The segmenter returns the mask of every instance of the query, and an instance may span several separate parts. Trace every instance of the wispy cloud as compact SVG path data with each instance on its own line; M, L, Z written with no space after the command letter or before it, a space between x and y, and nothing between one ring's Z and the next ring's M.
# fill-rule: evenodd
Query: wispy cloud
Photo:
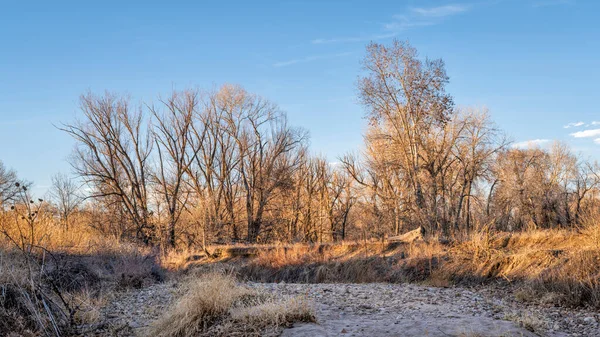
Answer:
M585 130L572 133L570 135L575 138L587 138L600 136L600 129L587 129L589 130Z
M549 139L531 139L533 140L528 140L515 143L511 144L513 148L524 149L532 148L541 147L547 144L552 141Z
M284 61L277 62L273 64L273 67L284 67L302 63L306 63L314 61L328 59L332 59L347 56L352 54L352 52L346 52L342 53L318 55L309 56L302 58L293 59Z
M577 127L585 125L585 123L583 122L572 122L570 123L569 123L563 126L563 128L566 128Z
M396 33L412 28L435 25L437 23L432 20L415 20L409 16L405 15L393 15L393 21L384 24L384 28L395 33L390 33L396 35L398 34Z
M394 37L408 29L419 27L435 25L441 23L445 18L466 12L471 9L471 6L464 4L452 4L450 5L431 7L416 7L410 8L403 14L393 16L391 21L382 24L383 32L371 34L366 34L355 36L348 36L328 38L318 38L311 41L311 43L316 44L345 43L379 40Z
M367 35L361 36L346 37L330 38L326 39L322 38L312 40L311 43L314 44L323 44L338 43L361 42L384 39L393 37L397 35L397 33L388 33L386 34Z
M575 4L576 0L540 0L542 1L537 1L532 4L532 6L537 8L540 7L544 7L562 5L571 5Z
M456 4L452 5L448 5L435 7L423 8L412 8L411 11L421 16L428 17L444 17L454 15L465 12L469 9L469 6L461 4Z

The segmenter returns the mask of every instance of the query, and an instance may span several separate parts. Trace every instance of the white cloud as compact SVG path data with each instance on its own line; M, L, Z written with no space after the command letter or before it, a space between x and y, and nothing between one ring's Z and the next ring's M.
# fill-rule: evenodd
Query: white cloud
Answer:
M384 28L389 31L400 32L410 28L428 26L435 25L435 22L431 20L416 20L412 19L408 16L404 15L395 15L393 17L394 21L384 24Z
M552 141L549 139L532 139L534 140L520 141L522 142L513 143L512 146L513 148L524 149L541 147Z
M444 18L466 12L472 8L470 6L462 4L454 4L445 6L431 7L425 7L411 8L401 15L393 15L391 22L381 24L384 32L364 35L328 38L319 38L311 41L312 44L347 43L371 41L395 37L405 30L413 28L435 25L443 22Z
M569 123L564 126L564 128L567 128L576 127L582 126L586 123L582 122L571 122L573 123Z
M455 4L453 5L448 5L435 7L423 8L412 8L411 11L421 16L428 17L444 17L454 15L465 12L469 9L467 5Z
M323 44L338 43L359 42L363 42L377 40L394 37L398 33L389 33L387 34L378 34L361 36L347 37L331 38L327 39L321 38L312 40L311 43L314 44Z
M600 138L596 138L595 140L594 138L594 141L596 144L600 144Z
M346 52L342 53L332 54L319 55L309 56L302 58L295 59L284 61L277 62L272 65L275 67L283 67L292 65L300 63L305 63L314 61L319 60L337 58L347 56L352 54L352 52Z
M585 130L576 132L569 134L573 137L578 138L584 138L595 137L600 136L600 129L587 129L589 130Z
M600 122L598 121L593 121L589 124L592 125L600 125Z

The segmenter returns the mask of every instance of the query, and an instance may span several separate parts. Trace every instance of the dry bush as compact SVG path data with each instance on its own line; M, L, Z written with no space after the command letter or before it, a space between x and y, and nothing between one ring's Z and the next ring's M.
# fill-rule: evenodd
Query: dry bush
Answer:
M531 281L532 286L538 296L543 297L545 293L555 294L553 300L556 304L572 306L587 304L600 308L600 251L596 250L574 250L576 251L566 253L561 258L557 258L555 263L550 268L546 268L537 278Z
M155 322L149 334L153 336L176 337L199 336L208 336L259 335L266 329L275 329L297 321L314 321L314 314L306 302L298 299L284 300L274 300L255 291L237 284L233 277L223 274L210 274L202 277L190 278L184 287L182 296L165 315Z
M19 251L5 250L0 247L0 335L16 335L31 336L38 335L57 336L70 332L68 310L54 291L42 281L39 266L35 264Z
M594 249L600 249L600 211L593 211L587 213L582 219L581 233L585 239L583 244L588 246Z
M184 296L176 304L172 309L155 324L155 328L152 334L158 336L194 336L200 334L221 319L228 311L234 302L246 296L250 296L251 292L245 288L236 286L234 279L223 275L215 274L190 284Z
M56 222L41 201L32 218L19 216L19 206L8 210L0 210L0 335L6 335L10 332L17 335L33 335L62 336L93 330L95 326L101 325L100 307L104 306L106 296L116 289L135 288L161 281L166 277L155 254L146 248L105 237L85 226L73 226L68 230Z
M243 335L254 334L258 336L270 331L276 334L280 328L289 326L295 322L314 322L315 318L313 309L306 300L299 298L293 298L289 299L268 301L254 305L247 305L232 309L230 312L232 321L226 329L228 335L239 334Z
M33 335L63 336L92 330L103 323L100 308L106 304L106 299L113 291L128 288L137 288L163 280L165 276L157 261L153 256L130 250L121 253L75 254L53 254L49 252L34 250L30 254L14 248L8 248L5 242L0 248L0 337L11 332L24 336Z
M569 306L590 305L600 308L600 250L594 246L595 238L591 236L588 227L579 234L572 231L560 231L554 230L536 231L514 234L476 235L470 240L459 244L449 251L447 259L435 273L439 278L444 278L456 282L484 282L488 280L501 279L520 282L524 290L516 293L517 300L550 303Z

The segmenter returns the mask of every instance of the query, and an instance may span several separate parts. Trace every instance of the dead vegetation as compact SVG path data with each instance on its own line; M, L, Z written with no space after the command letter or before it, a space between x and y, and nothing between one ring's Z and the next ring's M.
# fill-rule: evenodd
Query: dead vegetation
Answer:
M232 276L212 273L212 274L191 277L185 285L180 298L153 326L149 334L152 336L171 337L204 336L262 336L270 334L277 335L280 329L296 322L314 322L315 318L313 310L307 301L301 298L276 299L247 288L237 283Z
M201 270L205 271L226 270L246 279L261 282L320 283L419 282L434 286L473 285L496 281L518 284L523 290L514 294L518 300L566 306L587 306L600 307L600 253L588 231L596 229L587 227L579 233L571 231L550 230L515 233L477 234L461 242L442 244L436 239L407 243L389 242L347 243L336 245L305 245L301 244L264 247L213 248L213 250L225 252L217 258L202 257L189 260L179 258L178 268L182 270Z
M166 276L159 264L158 256L148 249L137 245L110 240L83 228L66 230L46 216L41 208L35 216L28 218L10 217L10 212L0 213L0 335L29 336L62 336L84 334L95 330L105 324L99 310L116 292L145 286L163 280Z
M445 287L458 284L473 285L499 280L518 284L520 289L515 294L516 300L565 306L600 306L600 253L595 234L599 230L590 219L581 230L543 230L520 233L480 232L460 241L450 241L429 237L408 242L367 240L354 242L311 244L245 245L212 246L200 251L189 250L161 252L137 245L106 240L90 234L75 246L72 233L63 237L58 229L50 232L54 235L40 235L40 242L50 249L37 248L27 252L4 240L0 255L0 332L26 336L82 334L101 327L104 319L99 310L116 292L143 287L166 279L166 270L187 279L180 292L182 296L172 309L153 326L153 335L160 336L219 335L257 335L276 332L295 321L311 320L310 307L305 301L297 299L281 301L251 291L237 284L234 278L222 274L212 275L214 271L224 271L242 279L262 282L325 283L414 282Z

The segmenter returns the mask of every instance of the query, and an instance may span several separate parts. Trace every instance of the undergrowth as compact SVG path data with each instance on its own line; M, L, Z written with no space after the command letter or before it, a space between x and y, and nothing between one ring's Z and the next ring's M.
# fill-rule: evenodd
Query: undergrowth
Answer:
M250 246L246 253L241 246L233 250L221 248L225 253L218 257L189 260L183 260L175 269L212 271L217 270L229 270L244 279L261 282L325 283L414 282L435 286L478 285L499 280L517 285L522 289L527 289L528 296L521 296L521 300L549 303L564 306L592 306L600 309L600 249L595 232L599 230L594 226L587 226L578 231L555 230L533 231L521 233L477 233L460 242L442 244L439 239L431 238L425 241L410 243L383 243L324 245L283 245L258 248Z

